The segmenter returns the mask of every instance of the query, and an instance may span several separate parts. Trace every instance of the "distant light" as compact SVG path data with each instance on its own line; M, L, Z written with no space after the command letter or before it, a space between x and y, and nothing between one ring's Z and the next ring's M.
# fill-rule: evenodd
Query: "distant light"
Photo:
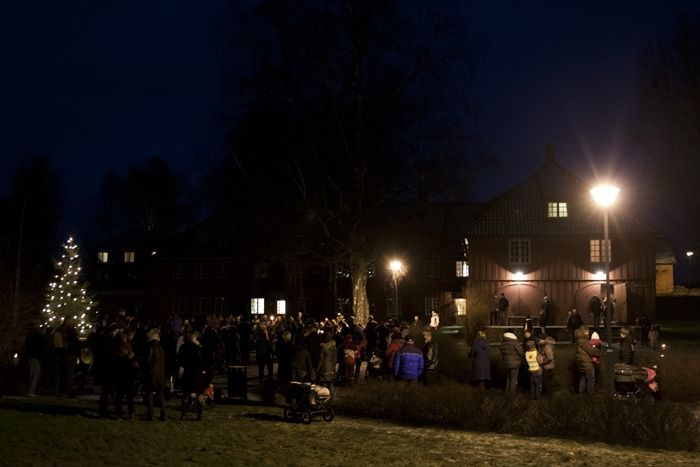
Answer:
M596 280L604 280L605 278L605 273L602 271L598 271L594 274L593 278Z
M620 188L612 185L600 185L591 189L590 192L597 204L605 207L613 204L619 194Z
M692 251L688 251L687 250L686 254L689 258L690 257L694 255L694 252Z
M514 279L516 280L520 280L524 279L524 273L519 271L514 273Z
M401 261L396 260L392 260L394 261L391 261L389 266L390 268L393 272L397 272L401 270L403 265L402 265Z
M157 251L152 251L151 254L151 256L155 256L157 253Z

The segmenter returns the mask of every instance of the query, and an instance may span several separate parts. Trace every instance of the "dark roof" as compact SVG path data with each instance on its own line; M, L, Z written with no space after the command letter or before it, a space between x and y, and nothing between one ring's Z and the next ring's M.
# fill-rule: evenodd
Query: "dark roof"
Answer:
M600 208L594 204L587 185L578 177L549 157L542 166L523 182L494 199L490 207L465 230L468 237L483 236L600 234L604 230ZM654 231L619 208L611 208L609 215L611 233L654 235ZM568 217L551 218L547 216L547 202L567 202Z

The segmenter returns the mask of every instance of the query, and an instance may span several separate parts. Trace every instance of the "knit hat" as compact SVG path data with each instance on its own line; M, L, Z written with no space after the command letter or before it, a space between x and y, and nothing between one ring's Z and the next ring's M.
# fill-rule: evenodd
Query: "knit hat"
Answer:
M406 336L405 339L405 343L412 343L414 342L411 336Z
M507 332L503 334L503 336L504 338L513 340L517 340L517 338L515 334L510 332Z
M591 336L591 340L595 339L600 340L599 334L597 332L593 332Z

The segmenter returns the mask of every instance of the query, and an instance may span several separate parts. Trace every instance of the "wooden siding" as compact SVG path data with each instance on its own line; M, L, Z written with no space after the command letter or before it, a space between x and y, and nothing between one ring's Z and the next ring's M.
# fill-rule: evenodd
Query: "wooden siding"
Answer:
M585 322L590 322L587 305L592 295L600 295L603 291L604 280L594 279L595 272L604 270L605 264L594 264L589 261L589 236L573 237L546 237L530 238L531 263L524 265L510 265L508 261L508 238L470 238L470 285L484 285L495 294L504 292L511 304L510 314L537 316L544 296L547 295L553 299L555 306L554 324L565 324L569 307L576 306ZM655 255L653 243L649 237L623 238L612 237L612 261L610 267L610 282L614 288L613 295L617 304L617 322L633 322L636 317L644 313L654 318L655 282ZM521 271L524 275L523 280L515 280L514 273Z

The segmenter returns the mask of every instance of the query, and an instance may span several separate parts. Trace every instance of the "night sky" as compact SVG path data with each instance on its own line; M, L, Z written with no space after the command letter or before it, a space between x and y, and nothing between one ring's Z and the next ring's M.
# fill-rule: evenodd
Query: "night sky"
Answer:
M2 133L0 140L0 189L6 189L6 178L22 154L49 154L65 174L72 211L80 211L108 168L121 169L153 154L168 159L176 169L197 175L206 165L206 160L220 153L218 122L221 110L223 47L218 23L225 2L170 0L166 2L13 2L3 5L0 17L0 50L4 72L0 74ZM557 2L487 1L470 3L465 9L473 28L485 36L484 57L478 65L475 95L482 109L487 137L500 165L482 172L474 200L486 200L521 181L543 162L545 144L555 144L559 160L567 167L590 175L593 166L602 172L629 173L636 149L628 130L634 112L636 56L649 38L669 31L679 11L693 11L696 1Z

